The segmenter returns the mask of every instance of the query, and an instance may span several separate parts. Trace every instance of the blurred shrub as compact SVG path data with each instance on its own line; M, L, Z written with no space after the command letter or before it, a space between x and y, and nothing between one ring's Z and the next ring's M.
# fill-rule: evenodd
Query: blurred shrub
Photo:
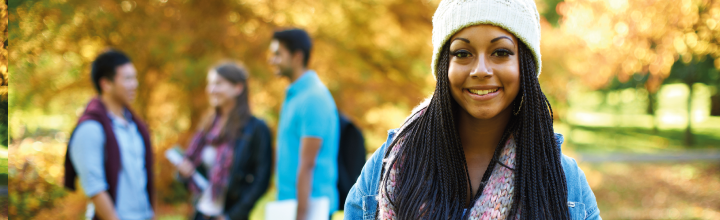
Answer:
M62 187L49 182L45 179L38 175L35 164L31 161L27 161L18 168L12 166L8 170L11 177L9 183L9 201L13 205L9 207L9 215L21 219L29 219L33 217L39 212L43 210L53 208L56 200L67 194Z

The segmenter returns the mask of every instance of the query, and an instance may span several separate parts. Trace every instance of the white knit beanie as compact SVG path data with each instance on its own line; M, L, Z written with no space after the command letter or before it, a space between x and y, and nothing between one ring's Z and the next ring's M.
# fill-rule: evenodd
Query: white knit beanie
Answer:
M432 42L433 46L432 71L434 75L437 75L437 64L443 46L449 39L453 35L464 28L481 24L487 24L500 27L515 35L521 41L525 43L532 52L535 58L538 77L540 74L541 66L540 43L540 30L539 15L534 0L443 0L439 5L433 17L433 23Z

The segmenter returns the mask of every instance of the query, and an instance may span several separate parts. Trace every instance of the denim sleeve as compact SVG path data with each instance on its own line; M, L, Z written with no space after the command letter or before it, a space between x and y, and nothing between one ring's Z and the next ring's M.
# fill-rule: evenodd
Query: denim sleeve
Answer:
M370 196L374 197L377 192L377 186L379 182L382 163L387 143L386 141L379 149L378 148L364 166L360 175L348 194L344 208L344 219L367 219L367 216L364 217L365 209L375 209L376 204L364 204L364 197ZM373 201L375 200L369 199L368 201Z
M578 166L577 170L578 174L578 179L582 188L583 202L585 204L586 218L584 219L593 220L601 220L600 211L597 205L596 198L593 192L588 183L585 174Z
M563 168L565 172L568 189L568 198L569 202L578 202L583 204L582 209L577 215L580 219L585 219L596 220L601 219L599 214L600 212L598 208L595 196L587 181L586 176L582 170L578 165L576 160L563 154L562 158Z
M105 137L103 133L103 129L100 123L96 121L88 120L78 125L69 144L69 151L71 160L80 180L80 183L85 193L88 197L92 197L108 188L106 181L104 169L104 151Z

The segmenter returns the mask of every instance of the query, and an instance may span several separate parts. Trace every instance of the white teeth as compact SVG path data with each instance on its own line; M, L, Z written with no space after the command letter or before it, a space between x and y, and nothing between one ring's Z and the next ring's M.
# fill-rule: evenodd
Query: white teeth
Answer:
M492 93L498 90L499 89L485 90L469 89L468 90L468 91L474 94L481 95L485 95L489 93Z

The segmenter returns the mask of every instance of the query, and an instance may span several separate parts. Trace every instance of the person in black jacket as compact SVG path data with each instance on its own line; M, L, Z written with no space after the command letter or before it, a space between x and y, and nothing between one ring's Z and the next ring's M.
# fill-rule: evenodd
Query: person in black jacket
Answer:
M262 121L252 116L248 103L247 72L242 65L233 63L224 63L211 69L207 77L207 92L212 109L201 125L199 130L193 138L185 153L185 159L178 167L179 174L193 193L195 212L191 219L233 220L240 219L248 219L251 210L257 201L266 191L270 181L272 166L271 134L266 124ZM210 182L205 188L190 179L196 171L205 177Z

